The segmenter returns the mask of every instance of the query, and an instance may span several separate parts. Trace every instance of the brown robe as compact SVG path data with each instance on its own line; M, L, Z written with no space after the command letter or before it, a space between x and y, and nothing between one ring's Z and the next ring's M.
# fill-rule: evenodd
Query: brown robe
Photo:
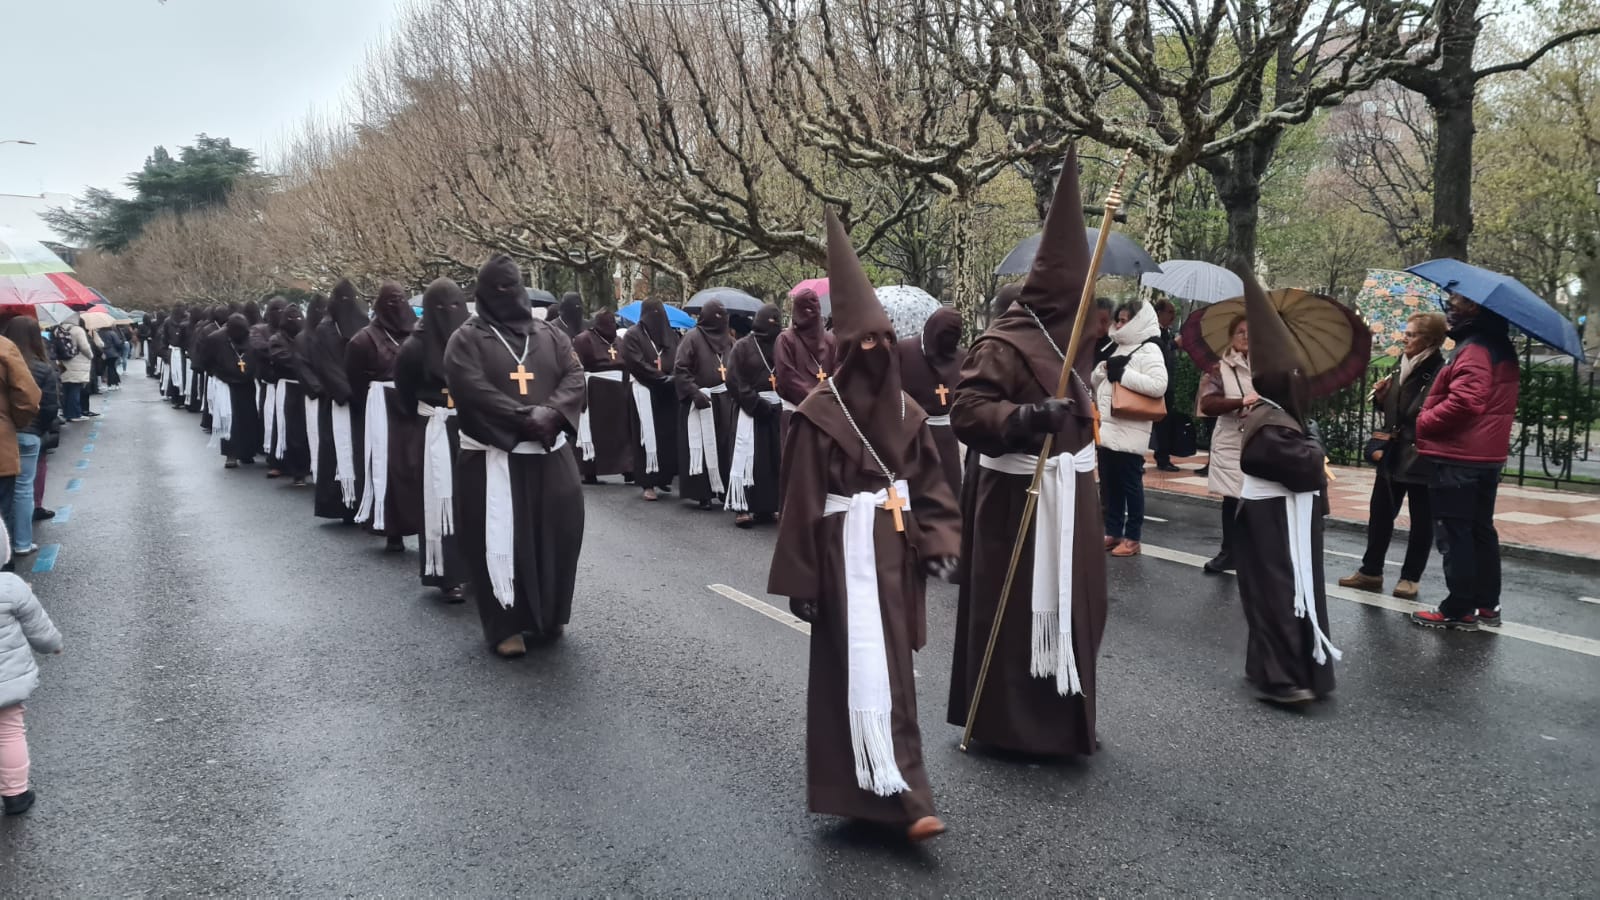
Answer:
M775 353L774 368L778 383L777 391L783 400L797 407L822 381L816 376L819 365L829 376L836 370L836 350L833 334L823 331L821 350L814 351L806 345L804 338L792 327L783 331L778 337Z
M948 416L955 401L955 392L960 380L961 356L937 367L923 353L921 336L914 336L897 343L903 389L931 416ZM962 481L962 463L960 445L952 426L930 425L943 467L954 496L960 496Z
M637 417L630 379L625 376L623 381L615 382L604 379L587 379L587 406L595 455L595 459L585 461L579 452L580 469L585 478L613 475L630 475L634 472L635 450L639 443ZM614 347L592 328L580 333L572 343L585 372L625 371L620 335Z
M553 638L569 620L583 536L584 514L583 495L573 449L584 391L583 373L567 336L553 325L535 319L529 327L530 348L524 364L534 377L525 396L508 376L517 364L485 322L474 316L451 336L445 354L445 370L462 435L508 452L527 438L524 429L530 409L537 405L552 407L563 415L568 444L547 454L510 454L509 465L515 532L515 604L508 610L495 597L486 559L486 453L464 449L458 457L455 486L455 522L458 545L468 571L487 643L492 647L512 636L524 634ZM520 350L523 337L513 334L507 339Z
M782 442L782 409L761 397L760 393L774 390L775 373L770 367L773 350L772 344L762 345L755 334L737 340L730 354L729 373L730 390L739 409L754 420L754 483L745 487L745 498L749 513L759 517L777 514L781 503L780 485Z
M668 328L663 340L653 341L642 324L631 326L619 342L625 369L634 381L649 387L658 455L658 472L647 472L645 451L639 441L635 440L633 471L635 483L644 488L666 488L678 474L678 436L679 408L673 376L675 355L680 342L678 333Z
M415 407L405 410L394 387L386 387L384 393L388 430L388 459L383 533L387 538L421 534L423 505L421 477L426 422L416 414ZM401 346L375 323L364 328L351 338L346 350L346 367L352 393L351 412L354 427L357 416L364 424L367 392L373 381L393 381ZM362 437L355 444L356 455L364 457ZM365 482L357 482L358 495Z
M1030 675L1033 530L1025 540L973 733L975 740L997 748L1045 756L1088 755L1095 750L1096 661L1106 619L1107 595L1103 521L1093 472L1077 475L1072 598L1074 652L1084 694L1067 697L1058 694L1055 679ZM963 488L962 576L948 716L949 723L964 728L1032 478L978 467L975 456ZM951 419L956 433L972 454L1038 453L1043 436L1016 430L1011 418L1020 406L1041 402L1052 396L1060 364L1053 352L1034 328L1015 326L992 330L977 341L966 357ZM1092 419L1075 414L1053 443L1052 457L1077 451L1093 442ZM1068 395L1075 398L1078 410L1090 410L1086 389L1075 383ZM1078 376L1086 383L1091 355L1085 351L1078 359Z
M294 358L294 340L288 335L280 331L269 338L267 359L271 374L264 380L277 383L285 396L285 435L287 447L284 456L277 460L278 466L287 476L299 479L309 475L311 450L308 440L304 389L299 380ZM268 414L274 414L276 410L268 410Z
M1237 581L1248 629L1246 676L1255 687L1274 693L1303 688L1322 698L1335 689L1333 661L1319 665L1313 658L1314 640L1310 622L1294 615L1295 579L1288 551L1290 535L1285 498L1241 500L1237 516L1237 546L1250 550L1237 555ZM1311 532L1316 614L1325 634L1330 636L1323 568L1324 517L1327 513L1324 453L1320 443L1302 433L1292 418L1280 413L1268 423L1249 430L1241 455L1241 467L1246 474L1279 483L1293 492L1323 491L1315 500Z
M435 407L448 407L453 404L443 380L429 370L426 359L427 351L416 335L402 343L396 362L395 377L397 400L403 408L415 410L419 401ZM447 590L466 584L466 569L456 534L442 535L443 574L427 573L427 556L425 546L419 553L419 576L423 585ZM405 514L425 526L425 501L421 484L427 420L422 418L424 441L420 448L415 471L408 476L419 483L414 500L416 507ZM445 421L452 462L460 457L460 435L458 418L452 417ZM402 494L403 501L412 502L410 491ZM419 526L419 535L426 534Z
M693 409L692 399L699 391L724 384L724 372L732 338L727 332L713 337L697 326L686 334L677 348L673 373L679 404L677 443L680 494L684 500L707 502L724 495L713 493L708 470L696 475L690 474L688 417ZM730 391L710 395L715 418L719 474L725 489L730 469L737 406ZM707 458L707 470L711 461Z
M811 812L903 825L934 813L931 790L923 762L912 654L926 642L924 560L955 555L959 545L960 520L921 409L908 402L900 477L908 483L910 510L904 514L905 533L896 532L892 515L884 509L875 517L874 544L892 703L891 729L896 763L910 790L884 798L860 787L856 779L848 709L848 634L843 543L844 515L823 516L827 494L847 495L884 490L887 479L848 427L832 394L820 391L794 415L783 448L785 506L767 587L775 595L814 600L807 707L808 804Z
M363 482L364 464L362 453L363 420L359 412L357 395L352 391L345 360L349 338L331 318L321 321L305 349L304 370L315 382L320 395L318 414L319 445L317 449L317 474L314 496L314 516L353 523L358 503L346 506L337 476L337 458L333 430L333 412L335 405L349 406L350 411L355 475L358 492Z

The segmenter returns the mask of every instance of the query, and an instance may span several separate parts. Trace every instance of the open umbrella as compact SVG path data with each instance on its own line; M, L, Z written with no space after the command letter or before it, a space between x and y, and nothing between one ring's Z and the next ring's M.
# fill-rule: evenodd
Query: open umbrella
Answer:
M1437 285L1419 276L1403 271L1370 269L1355 300L1356 311L1367 324L1371 332L1373 353L1397 358L1403 351L1403 336L1407 321L1412 314L1433 310L1443 303L1443 295Z
M758 298L737 289L725 287L713 287L698 292L682 307L685 312L697 314L706 301L719 300L730 314L737 312L753 315L758 312L764 304Z
M1352 310L1330 297L1294 289L1280 289L1268 292L1268 296L1297 342L1313 395L1318 397L1330 395L1359 379L1370 362L1371 332ZM1182 345L1200 369L1207 372L1219 363L1230 344L1229 329L1234 320L1245 315L1244 299L1239 297L1202 307L1188 317L1181 330Z
M81 313L81 324L87 331L98 331L105 328L114 326L115 322L108 312L91 310Z
M555 305L557 301L556 297L550 292L540 289L539 288L525 288L530 302L533 307L550 307Z
M941 306L938 300L922 289L911 285L893 285L874 289L877 297L888 316L898 339L902 340L920 335L926 322Z
M819 297L821 315L825 318L831 316L831 291L828 277L823 277L803 280L795 285L790 291L788 296L792 299L803 290L809 289L815 292Z
M1139 277L1142 285L1181 299L1205 303L1213 303L1243 295L1243 282L1238 276L1224 267L1198 260L1175 259L1160 263L1160 272L1146 272Z
M73 272L72 268L41 243L23 238L0 235L0 276L26 276Z
M1144 274L1163 271L1142 247L1121 232L1113 232L1108 239L1099 272L1103 276L1140 276ZM1026 274L1030 271L1042 234L1036 234L1018 243L994 271L995 276L1013 276ZM1098 240L1099 228L1085 228L1086 246L1092 251Z
M63 273L50 273L37 275L0 276L0 304L68 303L87 307L99 302L99 298L70 275Z
M1457 293L1501 316L1529 336L1581 361L1585 359L1585 352L1575 326L1530 289L1511 276L1500 274L1453 259L1436 259L1411 267L1407 271L1440 286L1447 293Z
M665 308L670 328L683 329L693 328L696 324L695 319L677 307L667 304ZM630 325L638 323L642 301L635 301L617 310L616 315L618 319Z

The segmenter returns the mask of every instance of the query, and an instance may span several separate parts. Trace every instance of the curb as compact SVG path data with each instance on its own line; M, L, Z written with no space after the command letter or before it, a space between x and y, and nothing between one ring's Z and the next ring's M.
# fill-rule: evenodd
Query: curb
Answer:
M1600 558L1587 556L1530 545L1502 542L1500 546L1502 556L1526 561L1559 565L1573 571L1585 574L1600 575ZM1163 498L1193 506L1201 506L1215 509L1221 507L1220 499L1208 495L1202 496L1155 487L1147 483L1145 487L1147 492L1159 495ZM1325 519L1328 525L1341 531L1357 534L1365 534L1367 530L1367 521L1330 516ZM1393 536L1395 541L1409 540L1409 530L1397 526Z

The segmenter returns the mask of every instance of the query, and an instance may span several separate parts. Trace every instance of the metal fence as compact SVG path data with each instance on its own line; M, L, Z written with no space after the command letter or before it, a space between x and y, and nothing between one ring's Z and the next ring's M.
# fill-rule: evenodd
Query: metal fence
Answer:
M1591 468L1591 432L1600 413L1600 402L1594 371L1567 357L1535 359L1531 344L1523 347L1521 390L1506 477L1521 485L1530 482L1555 486L1577 483L1600 484L1600 460ZM1381 414L1367 398L1374 384L1394 369L1395 359L1380 356L1371 363L1357 383L1315 405L1313 415L1324 437L1331 461L1342 465L1366 466L1362 453L1369 435L1382 424ZM1193 411L1200 374L1186 354L1179 353L1174 410ZM1198 446L1209 448L1210 420L1199 422L1196 432Z

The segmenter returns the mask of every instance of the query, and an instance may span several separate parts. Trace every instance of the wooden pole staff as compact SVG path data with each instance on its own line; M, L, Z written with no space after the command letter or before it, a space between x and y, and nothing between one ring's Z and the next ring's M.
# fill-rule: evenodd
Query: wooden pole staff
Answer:
M1013 547L1010 562L974 692L971 699L960 749L964 752L968 750L979 706L1026 539L1036 511L1040 489L1053 446L1054 433L1046 435L1040 451ZM1125 154L1114 183L1105 200L1103 218L1085 281L1054 397L1061 400L1066 396L1074 363L1081 345L1089 308L1093 305L1097 276L1116 212L1121 205L1121 189L1132 158L1132 149ZM1063 614L1070 614L1071 597L1060 600L1065 607Z

